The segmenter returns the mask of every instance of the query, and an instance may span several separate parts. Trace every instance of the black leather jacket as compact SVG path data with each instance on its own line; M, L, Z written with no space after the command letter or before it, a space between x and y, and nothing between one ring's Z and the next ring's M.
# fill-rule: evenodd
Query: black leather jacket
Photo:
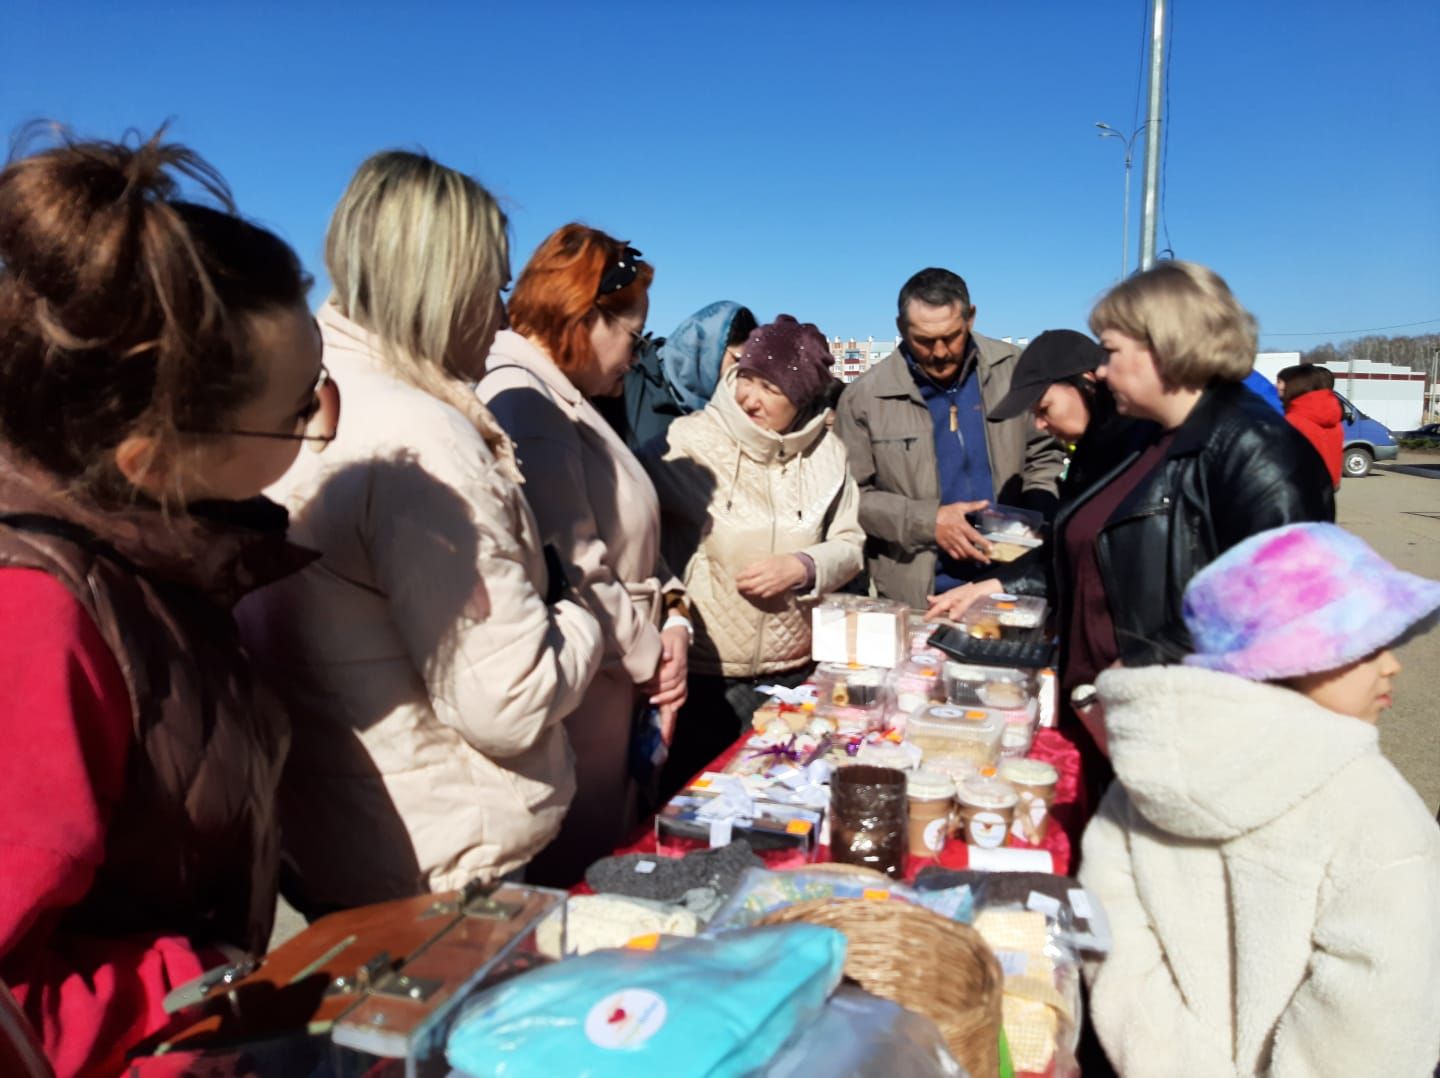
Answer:
M1177 432L1163 461L1116 510L1097 538L1097 555L1122 661L1127 667L1176 662L1193 649L1182 616L1182 593L1194 574L1233 545L1254 534L1289 523L1334 520L1334 486L1318 453L1284 418L1240 383L1223 383L1210 387ZM1139 454L1130 453L1081 495L1065 504L1055 520L1055 550L1063 553L1063 530L1075 511L1124 470ZM1067 594L1069 566L1061 553L1056 563L1058 594Z

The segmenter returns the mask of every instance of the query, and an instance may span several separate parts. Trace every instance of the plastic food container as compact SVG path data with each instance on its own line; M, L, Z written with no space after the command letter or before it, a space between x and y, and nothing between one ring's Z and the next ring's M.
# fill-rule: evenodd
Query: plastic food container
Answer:
M976 775L957 784L957 796L960 830L968 844L984 848L997 848L1005 844L1013 823L1019 796L1009 783L997 778Z
M995 505L978 512L978 529L991 546L989 557L995 562L1010 562L1043 545L1044 517L1038 512L1009 506Z
M891 671L891 694L894 715L907 716L926 703L939 702L944 700L943 661L924 653L914 654L903 664Z
M945 773L923 769L909 774L907 781L909 854L918 857L934 857L942 851L949 837L953 823L955 784Z
M1023 707L1037 696L1036 680L1032 672L1012 668L990 667L949 661L944 664L943 675L945 698L950 703L968 707L986 707L1000 709Z
M923 751L926 765L949 770L946 761L966 761L978 767L993 766L998 762L1005 721L999 714L985 708L965 708L944 704L931 704L918 709L907 720L906 738Z
M1043 625L1048 604L1044 598L997 593L972 605L961 618L959 624L973 635L979 635L976 630L982 626L988 631L984 635L998 638L1038 629Z
M839 663L822 663L816 669L813 680L817 688L817 704L846 708L872 709L883 707L884 701L886 670L879 668Z
M1038 760L1017 759L1004 761L1000 767L1000 777L1011 784L1017 794L1018 800L1011 833L1019 840L1036 845L1043 843L1048 832L1049 812L1054 802L1058 783L1058 771L1052 764Z
M1023 707L1002 709L994 709L1003 719L1005 724L1001 742L1001 755L1006 758L1023 757L1028 753L1032 744L1038 724L1039 710L1038 702L1032 698Z
M818 603L812 610L812 658L821 663L852 663L888 668L897 665L907 656L909 608L897 601L834 593Z

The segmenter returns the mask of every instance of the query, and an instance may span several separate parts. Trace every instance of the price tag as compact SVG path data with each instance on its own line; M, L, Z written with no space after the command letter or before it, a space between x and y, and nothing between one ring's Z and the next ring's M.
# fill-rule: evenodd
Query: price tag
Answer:
M1069 889L1067 897L1072 910L1077 918L1088 920L1093 917L1093 911L1087 892L1081 888Z
M1049 918L1057 918L1061 907L1059 900L1039 892L1031 891L1026 904L1028 909L1045 914Z
M654 872L656 868L656 862L648 860L641 860L636 863L634 867L635 873L648 875Z
M726 817L722 819L715 819L710 822L709 833L709 844L712 848L726 846L730 844L732 837L732 821Z
M626 945L627 949L643 951L654 951L657 947L661 936L657 933L652 933L632 938Z
M862 899L872 901L884 901L888 900L890 896L890 891L883 889L869 888L862 891Z
M812 829L812 825L810 821L802 819L793 819L788 822L786 826L787 833L797 835L806 835L810 833Z

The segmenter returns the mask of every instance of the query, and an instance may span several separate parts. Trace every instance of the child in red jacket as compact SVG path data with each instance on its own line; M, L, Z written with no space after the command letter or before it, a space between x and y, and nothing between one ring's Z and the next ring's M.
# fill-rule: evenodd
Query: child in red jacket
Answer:
M324 384L319 338L304 299L309 282L288 245L236 216L222 181L198 156L157 136L141 146L67 142L16 160L0 171L0 686L0 970L59 1075L117 1073L128 1048L163 1025L165 992L232 950L264 950L273 913L278 865L273 798L288 740L288 723L248 671L229 609L241 594L296 568L309 557L284 543L285 512L255 496L289 467L304 440L332 438L338 399ZM177 198L177 174L197 180L219 203L218 209Z

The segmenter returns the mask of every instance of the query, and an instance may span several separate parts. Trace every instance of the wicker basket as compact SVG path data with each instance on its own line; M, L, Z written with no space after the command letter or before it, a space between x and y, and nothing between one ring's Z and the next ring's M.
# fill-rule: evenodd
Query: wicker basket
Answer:
M977 932L929 910L898 900L843 899L802 902L774 911L762 919L760 924L814 923L839 930L848 938L844 974L870 993L890 1000L934 1020L954 1057L976 1078L997 1078L1003 978L999 962Z

